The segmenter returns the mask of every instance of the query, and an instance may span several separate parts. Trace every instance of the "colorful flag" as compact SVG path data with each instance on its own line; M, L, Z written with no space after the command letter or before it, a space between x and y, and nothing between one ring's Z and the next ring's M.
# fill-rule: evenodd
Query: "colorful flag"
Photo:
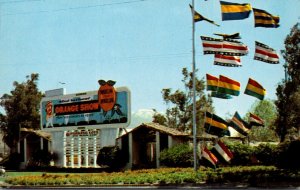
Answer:
M222 39L218 39L209 37L201 36L202 43L204 54L213 54L220 53L222 49L223 44L223 40Z
M235 40L229 39L225 38L227 39L224 39L222 49L222 54L227 55L236 56L240 56L247 55L248 53L248 47L244 44L242 42Z
M215 23L215 22L211 20L206 18L194 10L194 20L193 18L194 22L202 21L206 21L217 26L221 26ZM190 4L190 8L193 9L193 8Z
M248 83L245 90L244 94L245 94L256 97L257 98L261 100L263 100L265 95L266 95L266 90L256 81L250 78L249 77Z
M231 67L237 67L242 66L241 61L239 56L230 56L218 54L215 54L214 63L214 65L226 66Z
M266 11L254 8L253 9L255 21L255 27L260 27L275 28L279 27L280 16L274 16L269 13Z
M226 34L214 33L215 35L222 36L224 40L225 39L241 39L240 34L238 33L230 34Z
M211 97L219 98L224 99L232 99L232 96L227 94L216 92L218 91L215 91L211 92Z
M218 39L209 37L201 36L202 43L204 54L219 54L235 56L242 56L248 54L248 47L241 42L235 40L229 39Z
M208 161L214 166L218 163L218 160L216 156L207 149L207 147L204 147L201 152L203 153L201 154L202 156L203 157Z
M243 120L242 119L238 113L239 112L235 112L235 113L230 123L230 126L234 128L237 132L245 136L247 136L249 132L249 128L250 128L248 123L247 123Z
M229 3L231 2L220 1L221 6L222 18L223 21L228 20L240 20L248 18L251 12L251 5L247 3L248 4Z
M251 126L264 126L264 121L258 116L254 114L250 113L249 121Z
M220 93L228 94L232 95L237 96L240 94L240 83L227 77L221 75L219 76L218 91Z
M212 75L208 74L206 74L207 84L207 91L217 91L218 85L218 80L220 80L216 77Z
M278 64L279 62L279 56L276 52L275 50L264 44L256 41L255 44L255 52L254 59L257 60L273 64Z
M217 143L216 143L211 151L218 159L219 160L223 160L227 162L231 162L229 161L233 158L233 154L232 153L224 143L220 140L219 139Z
M209 134L215 135L219 137L225 136L226 135L230 136L230 134L228 128L228 123L220 117L214 114L212 114L208 112L206 112L205 119L205 125L204 123L205 132Z

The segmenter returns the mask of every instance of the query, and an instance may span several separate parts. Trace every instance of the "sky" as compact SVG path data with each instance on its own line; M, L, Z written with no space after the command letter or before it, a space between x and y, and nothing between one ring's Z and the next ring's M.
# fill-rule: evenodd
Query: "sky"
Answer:
M145 120L149 121L151 110L155 109L163 113L167 107L163 100L161 92L162 88L170 88L174 91L183 88L181 69L185 67L192 71L192 20L190 6L192 0L54 0L0 0L0 96L13 90L13 81L22 82L26 80L26 76L35 73L39 74L38 88L43 92L53 89L62 88L66 89L67 94L98 90L99 86L98 79L117 81L115 87L127 86L131 92L131 110L135 118L149 116ZM289 33L292 26L299 22L300 15L299 11L300 0L232 0L228 2L243 3L250 3L252 7L265 10L271 14L280 16L280 28L254 28L253 12L246 20L221 21L220 1L216 0L195 0L195 10L204 16L218 23L219 27L203 21L195 24L196 67L198 78L205 78L206 73L216 76L223 75L241 82L241 92L239 96L226 100L214 98L213 103L217 115L224 117L231 115L238 111L243 117L258 99L242 94L250 77L259 82L267 91L266 99L276 100L276 87L284 77L284 60L281 55L280 64L275 65L254 60L255 41L261 42L275 49L278 53L284 49L284 40ZM241 58L243 66L236 68L213 65L213 55L204 55L200 36L217 37L213 33L223 33L230 34L240 32L242 42L248 46L250 50L248 55Z

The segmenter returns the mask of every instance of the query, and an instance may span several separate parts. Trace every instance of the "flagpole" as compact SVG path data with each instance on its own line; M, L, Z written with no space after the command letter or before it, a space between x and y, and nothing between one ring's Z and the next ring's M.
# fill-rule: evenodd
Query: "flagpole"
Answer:
M196 126L196 102L195 81L195 24L194 17L195 13L194 4L194 0L192 0L192 37L192 70L193 74L192 78L193 84L193 142L194 148L193 152L194 160L194 170L197 171L197 146L196 131L197 133Z

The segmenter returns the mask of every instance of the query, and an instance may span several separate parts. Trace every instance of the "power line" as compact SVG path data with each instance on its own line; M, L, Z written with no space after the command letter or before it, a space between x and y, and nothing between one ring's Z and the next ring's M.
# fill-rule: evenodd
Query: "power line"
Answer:
M16 0L12 1L0 1L0 5L14 3L30 2L35 1L42 1L40 0Z
M10 13L3 14L0 16L4 16L21 15L31 14L48 13L54 12L69 11L81 9L95 8L109 6L117 5L128 4L137 3L146 1L150 1L148 0L130 0L132 1L127 1L111 3L102 4L92 5L83 6L73 7L57 9L50 10L46 10L36 11L28 12ZM26 0L19 0L21 1L14 1L17 2L25 2ZM26 1L40 1L38 0L28 0ZM13 2L12 0L11 2ZM1 1L0 3L1 5Z

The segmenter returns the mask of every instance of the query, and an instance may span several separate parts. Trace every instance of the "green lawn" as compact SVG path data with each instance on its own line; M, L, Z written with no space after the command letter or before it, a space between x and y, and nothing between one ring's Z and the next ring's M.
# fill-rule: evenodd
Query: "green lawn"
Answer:
M1 176L0 179L1 183L2 182L6 179L4 178L11 177L26 176L42 175L44 173L42 172L27 172L11 171L6 171L6 172L5 176Z

